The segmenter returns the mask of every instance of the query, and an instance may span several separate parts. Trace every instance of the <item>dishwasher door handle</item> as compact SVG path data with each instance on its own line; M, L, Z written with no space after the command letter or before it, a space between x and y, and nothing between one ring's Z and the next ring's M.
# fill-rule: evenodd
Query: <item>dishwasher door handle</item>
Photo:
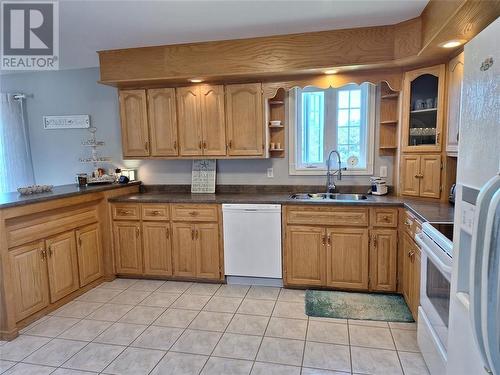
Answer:
M249 212L256 212L259 210L255 209L244 209L244 211Z

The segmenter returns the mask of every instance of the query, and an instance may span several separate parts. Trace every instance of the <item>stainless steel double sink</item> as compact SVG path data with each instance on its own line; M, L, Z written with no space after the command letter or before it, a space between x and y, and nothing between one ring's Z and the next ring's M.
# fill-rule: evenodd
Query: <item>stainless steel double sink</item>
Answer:
M289 198L296 200L330 200L347 201L351 201L366 200L368 196L361 194L355 194L333 193L300 193L296 194L292 194Z

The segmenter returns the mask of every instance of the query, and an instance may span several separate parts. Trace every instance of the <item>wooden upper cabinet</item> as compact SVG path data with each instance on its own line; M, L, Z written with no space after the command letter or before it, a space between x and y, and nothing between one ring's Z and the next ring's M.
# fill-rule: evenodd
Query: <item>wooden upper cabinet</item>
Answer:
M370 290L392 292L396 291L397 283L396 277L397 273L397 229L379 229L371 231L370 266Z
M420 181L419 177L420 169L420 155L411 154L407 154L402 156L401 163L401 194L409 196L419 196L419 187Z
M225 115L224 86L222 85L204 85L200 87L202 135L202 139L203 155L212 156L226 156L226 150Z
M149 275L168 276L172 276L172 256L171 239L170 222L143 222L142 225L143 230L144 258L144 273Z
M50 291L50 299L52 303L57 301L62 298L71 293L79 288L77 255L75 235L75 231L69 231L53 237L46 240L47 259Z
M203 151L203 143L202 139L200 88L199 86L194 86L190 87L180 87L176 89L178 120L179 142L179 151L180 156L195 156L202 155Z
M402 110L402 150L408 152L437 152L441 151L443 122L445 106L445 74L446 70L445 65L439 65L406 72L404 79Z
M460 122L461 101L462 97L463 76L464 60L464 52L450 60L447 66L448 88L447 92L448 94L447 122L447 134L446 151L449 155L456 156L458 151L459 128Z
M45 249L43 241L15 248L8 252L10 268L11 273L15 307L15 313L16 321L19 321L44 308L49 305L49 292Z
M262 87L260 83L254 83L250 84L226 85L226 122L228 149L228 155L233 156L260 156L264 155L264 130L263 117L262 94Z
M149 139L146 90L119 90L120 113L123 153L124 157L142 157L150 155L149 144Z
M200 278L215 279L220 279L220 267L219 226L217 223L205 223L203 224L196 224L195 229L196 251L196 277Z
M163 88L161 89L147 89L149 123L151 147L151 156L178 156L177 126L176 103L175 88Z
M173 263L173 272L174 276L189 277L196 277L196 253L195 230L195 225L190 223L172 223L172 249L173 253L172 257Z
M78 260L80 287L82 287L99 278L104 275L103 266L103 258L100 234L98 224L94 224L81 228L76 231Z
M368 289L368 271L369 262L368 257L369 253L368 248L368 229L346 228L337 228L333 229L327 229L326 274L326 285L332 287L350 289Z
M326 238L325 229L320 227L296 226L287 226L286 231L286 244L284 256L286 275L286 284L291 285L315 285L320 286L325 284L325 258L325 254Z
M114 242L115 250L116 268L116 272L120 274L142 274L142 248L141 243L142 239L140 227L140 223L138 222L115 221L113 224Z
M438 198L440 197L441 185L441 157L438 153L438 155L420 155L420 197Z

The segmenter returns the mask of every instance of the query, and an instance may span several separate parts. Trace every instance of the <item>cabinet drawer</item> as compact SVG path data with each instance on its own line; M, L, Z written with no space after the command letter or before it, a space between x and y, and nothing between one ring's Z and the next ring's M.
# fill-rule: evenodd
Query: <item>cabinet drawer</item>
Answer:
M315 207L287 207L287 224L317 225L336 226L368 226L368 208L343 208Z
M371 212L371 225L379 227L397 227L398 223L398 210L395 208L373 208Z
M188 221L205 222L218 221L218 205L213 205L209 204L205 205L181 204L174 204L171 206L172 214L172 219L175 221Z
M420 233L421 229L421 224L418 220L411 212L407 211L406 210L403 219L403 223L405 232L413 239L415 236L415 234Z
M140 220L140 208L139 204L114 204L112 207L112 213L113 219L118 220Z
M169 220L170 215L169 212L169 205L165 204L142 204L141 209L142 219L148 221L160 221Z

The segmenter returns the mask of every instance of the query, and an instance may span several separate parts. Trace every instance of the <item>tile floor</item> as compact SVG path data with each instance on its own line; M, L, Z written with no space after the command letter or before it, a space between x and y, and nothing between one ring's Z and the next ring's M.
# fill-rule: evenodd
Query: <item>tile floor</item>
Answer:
M79 375L100 373L107 374L209 375L240 374L267 375L401 374L412 375L428 374L416 342L415 324L357 321L307 317L304 313L304 291L255 286L225 285L149 280L118 279L101 285L22 330L21 335L11 342L0 342L0 374L32 374Z

